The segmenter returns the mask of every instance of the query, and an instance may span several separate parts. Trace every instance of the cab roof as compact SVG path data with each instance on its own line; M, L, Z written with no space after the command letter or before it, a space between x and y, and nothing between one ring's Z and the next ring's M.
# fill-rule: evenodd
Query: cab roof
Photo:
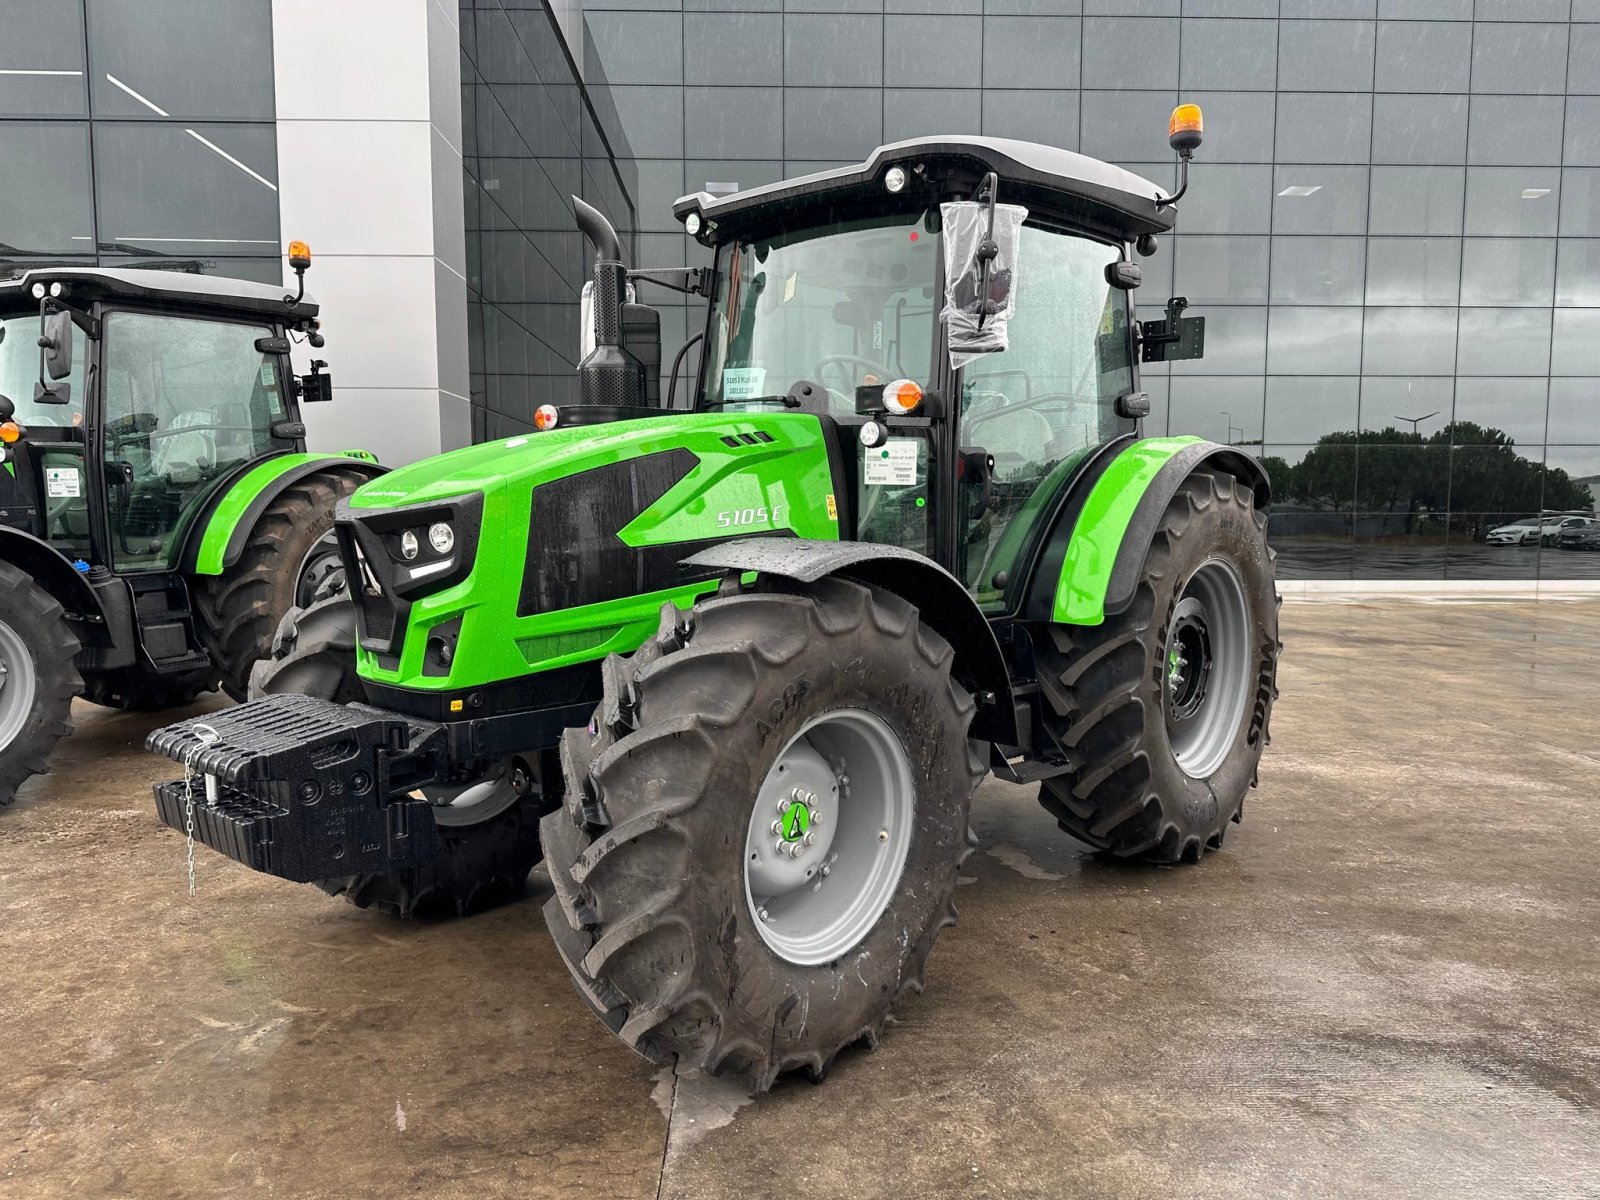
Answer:
M834 220L861 208L883 211L887 204L970 198L985 173L992 171L999 177L999 202L1027 205L1031 215L1122 239L1165 232L1174 227L1176 209L1158 206L1165 193L1157 185L1123 168L1057 147L1008 139L961 135L915 138L879 147L863 162L717 197L704 191L684 196L673 204L674 215L681 220L695 210L715 229L709 240L722 241L733 235L793 225L796 213L821 206L835 209ZM883 179L890 166L903 166L911 180L902 194L887 193Z
M35 283L64 285L62 299L80 308L96 301L123 300L149 304L216 309L233 315L291 320L316 316L319 307L309 296L292 306L283 301L293 291L284 287L218 276L173 271L62 266L34 268L14 278L0 279L0 311L10 312L38 305L31 292Z

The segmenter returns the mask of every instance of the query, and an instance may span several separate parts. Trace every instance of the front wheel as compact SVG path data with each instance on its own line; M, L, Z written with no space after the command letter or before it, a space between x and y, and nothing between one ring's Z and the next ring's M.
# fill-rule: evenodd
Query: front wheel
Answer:
M50 771L50 755L56 743L71 732L71 702L82 685L74 662L80 643L66 623L63 607L22 570L0 562L0 808L13 801L16 789L31 776Z
M952 898L959 866L971 851L968 806L984 771L966 742L974 701L952 677L952 651L908 603L884 591L828 578L799 593L734 593L703 601L686 617L667 605L659 634L630 658L607 660L604 698L590 726L564 734L565 807L543 819L542 830L554 891L545 918L580 993L623 1041L654 1061L744 1075L757 1094L790 1068L820 1078L840 1049L858 1040L875 1043L894 1000L921 987L926 959L939 932L956 920Z
M1040 801L1066 832L1113 856L1166 864L1197 861L1207 849L1220 848L1229 824L1241 820L1245 793L1255 785L1273 700L1280 643L1272 552L1266 542L1266 518L1255 506L1250 491L1230 474L1202 469L1183 482L1162 516L1146 559L1145 574L1128 609L1096 627L1051 625L1039 637L1039 671L1046 699L1045 725L1073 770L1042 783Z

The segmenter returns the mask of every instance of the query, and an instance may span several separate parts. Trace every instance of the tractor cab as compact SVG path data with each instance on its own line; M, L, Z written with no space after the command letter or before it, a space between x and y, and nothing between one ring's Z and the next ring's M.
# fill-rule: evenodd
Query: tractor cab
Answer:
M712 411L808 410L840 426L852 448L856 537L923 553L955 573L991 614L1016 609L1023 599L1019 566L1036 550L1055 487L1099 448L1132 435L1149 402L1138 390L1138 358L1197 357L1203 318L1180 318L1138 326L1132 297L1141 277L1134 254L1154 252L1156 236L1172 228L1175 211L1163 190L1120 168L1056 148L1000 139L942 136L880 147L865 163L724 197L701 193L678 200L674 213L716 255L695 407Z
M316 305L267 285L159 271L45 268L0 283L0 420L7 422L5 475L0 478L0 523L30 533L75 558L123 573L176 568L191 526L215 493L247 466L267 456L305 449L298 400L327 398L329 377L318 372L308 388L289 373L289 337L316 337Z

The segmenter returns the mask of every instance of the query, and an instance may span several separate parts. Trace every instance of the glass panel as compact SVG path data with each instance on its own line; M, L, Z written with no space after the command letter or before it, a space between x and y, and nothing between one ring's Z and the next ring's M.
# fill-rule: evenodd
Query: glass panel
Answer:
M1202 180L1197 169L1195 186L1182 200L1182 227L1185 233L1268 233L1270 229L1273 193L1272 188L1272 168L1265 165L1228 165L1207 163Z
M1375 29L1373 22L1361 20L1285 20L1279 26L1278 79L1304 91L1369 91L1372 85Z
M1600 94L1600 25L1582 24L1572 26L1566 90L1570 94ZM1574 21L1600 21L1600 10L1586 15L1579 12L1585 3L1593 4L1595 0L1577 0L1572 17Z
M1511 165L1560 164L1564 101L1558 96L1473 96L1471 107L1467 162L1474 164L1506 164Z
M1166 151L1167 121L1176 100L1175 91L1085 91L1082 95L1082 153L1113 162L1127 161L1154 157ZM1208 131L1205 147L1208 162L1228 161L1215 156ZM1206 113L1208 126L1216 120L1207 108Z
M1383 22L1378 25L1377 41L1376 90L1383 92L1463 92L1468 90L1472 42L1472 25L1465 23L1428 22Z
M1364 239L1347 237L1273 237L1272 242L1271 280L1271 301L1276 304L1362 304L1364 264L1366 244Z
M97 124L95 136L96 176L100 223L99 241L109 250L148 250L155 253L270 254L278 247L278 208L275 131L272 125L195 126L110 122Z
M1563 90L1563 78L1559 69L1551 70L1552 65L1566 62L1568 49L1566 24L1534 23L1537 19L1530 15L1514 24L1478 24L1474 29L1471 85L1474 92L1509 93L1522 95L1542 93L1560 95Z
M772 87L734 89L690 87L683 90L685 153L693 157L762 158L778 146L783 135L783 89Z
M112 463L124 464L131 483L118 483L119 471L107 472L114 561L119 569L169 566L177 546L176 536L214 483L235 464L287 445L270 437L269 425L287 415L275 358L255 350L254 339L270 334L270 328L138 313L112 313L105 324L105 367L106 457Z
M1077 18L1014 16L998 16L967 22L948 39L931 46L913 69L923 82L941 82L952 63L951 47L982 45L982 85L987 88L1078 87L1080 22ZM1142 86L1143 75L1134 68L1121 86ZM953 56L975 66L979 59L969 51ZM956 82L967 78L967 67L956 67ZM1163 62L1163 46L1154 47L1157 63ZM1176 61L1173 49L1171 71L1175 78Z
M1173 374L1217 375L1261 373L1264 367L1266 352L1266 309L1258 307L1228 306L1214 306L1202 313L1207 319L1205 355L1202 359L1180 361L1170 364Z
M1262 236L1235 237L1186 235L1177 239L1175 252L1183 285L1181 293L1195 306L1219 304L1264 304L1267 299L1269 238ZM1159 294L1154 288L1142 287L1148 302L1161 303Z
M1268 369L1272 374L1351 375L1360 374L1362 309L1275 307L1270 310Z
M82 255L94 251L87 123L0 121L0 237L0 253L8 257L16 255Z
M1374 99L1371 159L1373 163L1413 165L1430 164L1459 164L1466 160L1468 99L1462 95L1411 95L1379 94Z
M1559 309L1554 316L1552 363L1552 373L1558 375L1581 375L1600 376L1600 309ZM1593 414L1596 432L1594 436L1600 437L1600 411ZM1595 388L1600 389L1600 384L1591 384Z
M1545 376L1549 369L1551 310L1526 308L1465 308L1460 311L1457 369L1461 375L1512 375Z
M975 131L981 126L982 92L976 89L887 89L884 94L884 138L886 142L933 135Z
M785 86L844 87L876 86L883 82L884 18L876 15L791 15L784 22L784 81Z
M786 154L796 159L824 159L857 161L881 141L882 109L881 91L874 89L815 89L784 87L784 146Z
M1457 444L1495 443L1508 439L1524 447L1541 447L1544 441L1547 389L1547 379L1506 378L1492 379L1463 377L1456 380L1454 416L1451 439ZM1458 507L1473 507L1469 503Z
M1460 167L1374 166L1371 170L1371 207L1368 233L1399 235L1459 235L1462 229L1464 169Z
M1372 238L1367 241L1368 253L1366 296L1368 304L1391 305L1452 305L1458 302L1461 240L1456 238Z
M1025 226L1019 247L1016 309L1010 320L1008 350L969 362L963 375L960 445L986 450L995 460L993 479L979 497L970 481L960 495L964 510L960 574L986 607L1003 603L998 577L1013 567L1055 487L1082 454L1119 431L1113 400L1132 387L1131 344L1127 322L1126 295L1105 283L1104 268L1118 256L1115 247Z
M1273 229L1274 234L1365 234L1367 225L1369 167L1300 166L1278 169L1274 176Z
M1179 56L1178 22L1154 19L1091 17L1084 20L1083 45L1083 87L1088 88L1175 88L1178 80ZM1058 39L1033 42L1048 53L1059 53L1063 42ZM985 22L985 52L987 57L989 29L996 22L992 18ZM1129 47L1137 47L1137 54L1128 54ZM992 86L993 76L988 76L985 82Z
M1382 308L1366 308L1362 354L1362 369L1364 374L1425 375L1454 375L1456 365L1457 313L1456 308L1434 308L1416 307Z
M1511 305L1548 306L1552 303L1556 244L1554 239L1468 238L1463 246L1461 303L1465 305Z
M782 397L798 382L818 383L829 391L829 410L835 415L854 415L856 386L904 377L926 385L931 362L935 305L933 293L938 247L936 213L900 215L824 226L756 243L742 243L722 253L705 394L706 404L737 404L761 397Z
M1567 99L1563 161L1568 166L1600 166L1600 97L1575 97Z
M1264 437L1274 442L1310 445L1326 437L1337 435L1342 440L1350 440L1357 426L1359 379L1352 377L1274 377L1267 378Z
M582 17L586 32L583 49L589 73L592 78L596 64L603 69L603 76L609 84L674 84L683 82L683 17L677 13L627 13L591 10ZM739 53L726 55L726 60L735 67L744 56L742 45Z
M1201 105L1207 126L1203 151L1207 163L1271 162L1273 157L1273 140L1276 116L1275 96L1269 92L1228 92L1186 88L1182 98Z
M1429 438L1444 429L1452 419L1454 386L1453 378L1421 377L1364 377L1361 382L1360 428L1363 432L1393 429L1416 433Z
M1277 110L1276 159L1282 163L1369 163L1373 126L1373 97L1367 94L1279 93Z
M1033 141L1075 150L1078 143L1078 93L1073 91L985 91L983 95L982 132L987 135Z
M1185 90L1203 88L1271 91L1276 85L1277 22L1269 20L1202 20L1184 19L1182 30L1180 87Z
M1262 440L1264 377L1253 376L1174 377L1170 383L1170 433L1199 436L1226 445L1255 445Z
M52 0L0 0L0 75L0 116L80 116L86 113L83 18L80 5Z
M932 536L932 509L928 504L930 448L927 436L920 434L892 437L882 446L872 449L861 447L857 462L860 510L857 516L857 536L861 541L897 546L931 556L935 551ZM894 482L880 483L869 482L867 459L871 454L887 460L904 451L914 460L911 483Z
M1579 309L1590 307L1600 310L1600 240L1563 238L1555 252L1555 302Z
M1465 232L1471 235L1553 236L1556 232L1559 207L1560 171L1554 168L1498 168L1472 167L1467 170Z
M701 13L685 12L683 32L685 82L692 85L769 85L782 83L782 15L778 13L734 12Z
M88 17L91 52L91 90L96 116L147 118L163 116L210 119L273 120L275 113L271 6L252 0L163 0L157 13L148 0L89 0Z
M1579 236L1600 237L1600 169L1568 169L1563 172L1560 223L1560 233L1564 236Z
M1600 385L1591 379L1573 378L1555 378L1550 381L1549 408L1545 441L1551 446L1593 443L1600 434Z

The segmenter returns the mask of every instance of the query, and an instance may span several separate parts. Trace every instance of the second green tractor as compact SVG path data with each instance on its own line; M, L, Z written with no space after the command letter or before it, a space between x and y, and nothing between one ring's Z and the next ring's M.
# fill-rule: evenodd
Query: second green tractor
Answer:
M973 846L968 807L985 775L1030 786L1063 829L1105 854L1166 865L1199 860L1239 819L1266 740L1279 646L1265 474L1242 450L1184 437L1141 438L1140 364L1200 355L1205 326L1175 297L1158 320L1135 320L1136 258L1173 226L1175 195L1116 167L1046 146L979 137L934 137L884 146L860 164L727 196L687 195L674 206L687 231L714 253L711 267L629 271L619 238L597 211L574 202L596 255L578 403L539 408L532 431L393 471L343 500L335 526L350 593L290 613L254 678L252 703L151 734L150 747L185 765L185 776L156 788L161 818L246 865L395 913L466 909L517 892L542 857L553 886L544 917L580 996L623 1041L652 1060L743 1075L758 1093L789 1069L820 1078L844 1046L877 1041L896 998L921 987L933 940L954 921L957 874ZM659 315L630 297L645 282L676 288L704 301L697 370L683 378L681 352L661 386ZM1179 110L1171 133L1183 173L1199 140L1198 114Z

